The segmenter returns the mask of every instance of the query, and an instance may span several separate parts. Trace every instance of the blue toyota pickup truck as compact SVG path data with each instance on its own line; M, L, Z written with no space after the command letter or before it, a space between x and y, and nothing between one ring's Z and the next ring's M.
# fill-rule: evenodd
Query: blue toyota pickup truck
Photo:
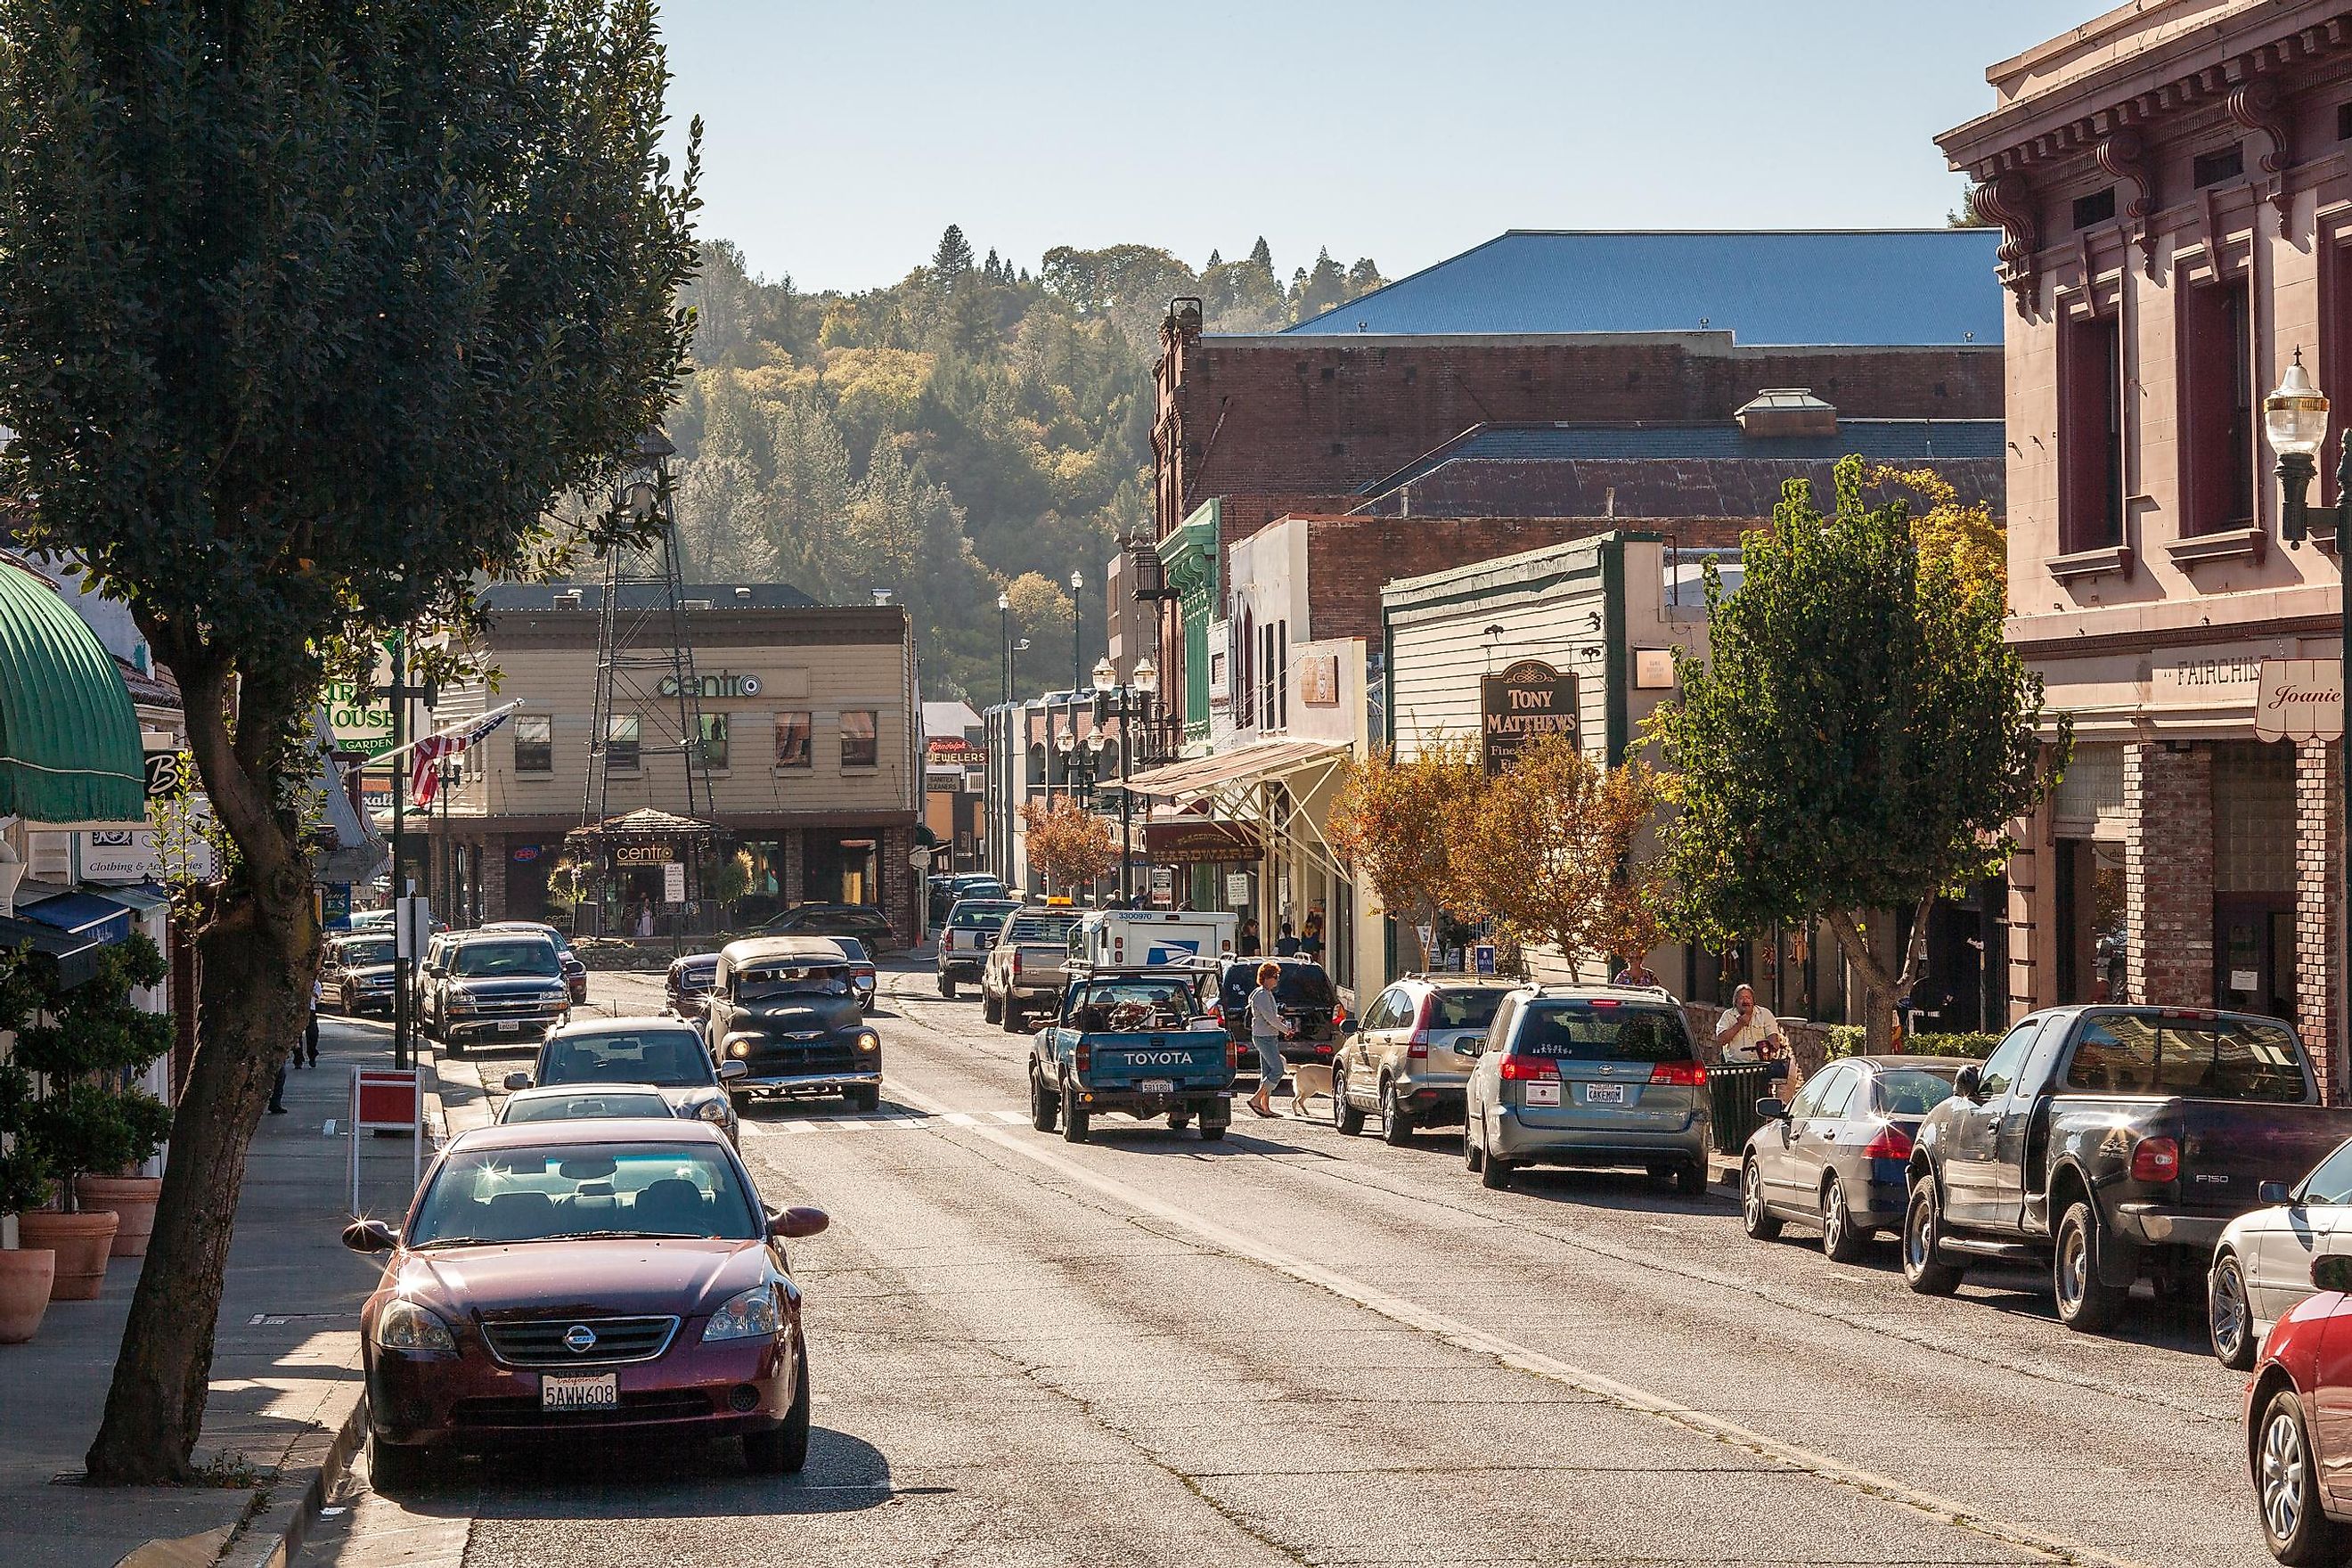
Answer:
M1202 976L1189 970L1098 970L1084 971L1066 985L1056 1020L1035 1034L1029 1070L1033 1126L1048 1133L1059 1125L1066 1142L1085 1142L1097 1112L1120 1112L1144 1121L1165 1116L1172 1131L1195 1123L1203 1140L1222 1140L1230 1125L1235 1047L1202 1001Z

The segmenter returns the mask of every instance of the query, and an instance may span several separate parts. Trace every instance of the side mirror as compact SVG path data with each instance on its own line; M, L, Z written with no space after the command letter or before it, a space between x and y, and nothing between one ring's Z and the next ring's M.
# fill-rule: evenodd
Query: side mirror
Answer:
M1955 1093L1971 1100L1979 1100L1982 1097L1980 1091L1980 1074L1978 1067L1970 1066L1960 1069L1955 1079Z
M2281 1205L2290 1201L2290 1189L2286 1184L2276 1181L2266 1181L2260 1184L2258 1190L2258 1202L2263 1205Z
M785 1239L795 1239L814 1236L828 1228L829 1217L824 1211L812 1207L795 1206L770 1217L769 1232L772 1237Z
M1339 1032L1344 1037L1352 1036L1358 1033L1360 1027L1360 1019L1350 1016L1341 1021L1339 1026Z
M1790 1114L1788 1105L1780 1099L1768 1097L1756 1101L1754 1109L1757 1115L1767 1121L1786 1120Z
M751 1071L747 1062L730 1059L719 1065L716 1074L721 1082L730 1082L747 1077Z
M2313 1284L2317 1290L2340 1292L2352 1291L2352 1256L2324 1255L2314 1259L2311 1271Z
M529 1073L518 1070L509 1072L503 1079L503 1088L509 1092L527 1089L532 1087L532 1079Z
M392 1250L396 1245L396 1239L388 1225L380 1219L362 1219L352 1222L342 1233L343 1245L349 1249L362 1254Z

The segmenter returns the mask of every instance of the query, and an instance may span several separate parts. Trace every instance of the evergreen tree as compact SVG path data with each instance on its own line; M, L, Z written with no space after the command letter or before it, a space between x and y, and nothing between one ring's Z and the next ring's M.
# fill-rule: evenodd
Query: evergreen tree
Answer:
M950 223L944 231L931 261L931 269L935 281L943 291L950 291L971 272L973 265L973 252L960 226Z
M1265 238L1261 235L1256 240L1248 258L1251 265L1263 269L1270 279L1275 274L1269 247Z

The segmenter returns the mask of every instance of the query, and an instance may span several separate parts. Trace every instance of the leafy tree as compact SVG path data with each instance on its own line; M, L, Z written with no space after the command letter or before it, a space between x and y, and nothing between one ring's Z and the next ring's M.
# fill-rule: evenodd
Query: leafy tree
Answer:
M552 499L604 491L671 401L692 325L676 301L698 258L689 230L698 152L676 184L660 152L667 74L651 0L494 0L433 7L194 0L0 0L0 123L12 156L0 189L0 418L16 431L4 473L37 547L78 552L179 679L195 766L236 855L195 936L203 962L198 1046L173 1130L173 1156L88 1473L99 1484L183 1481L200 1427L225 1264L247 1146L284 1053L303 1025L319 957L304 805L314 766L304 742L331 668L354 668L382 630L425 619L465 624L475 574L522 569L550 546ZM624 531L614 518L591 527L594 542Z
M1604 770L1587 759L1569 736L1550 735L1535 740L1471 796L1461 815L1461 842L1453 847L1454 879L1466 904L1490 913L1519 942L1554 946L1570 964L1621 954L1654 921L1661 889L1654 868L1634 863L1636 845L1662 801L1655 772L1641 761Z
M2006 530L1987 501L1959 502L1956 487L1933 468L1904 469L1883 464L1871 468L1867 481L1874 487L1897 487L1910 491L1927 504L1911 518L1912 535L1924 560L1943 562L1964 594L2006 594Z
M1465 847L1475 841L1469 826L1487 782L1473 741L1442 738L1424 744L1412 760L1401 762L1387 751L1376 750L1361 763L1349 762L1328 812L1326 836L1335 852L1364 878L1383 907L1418 929L1435 926L1443 914L1484 913Z
M1107 821L1078 805L1065 795L1045 801L1028 800L1020 810L1026 831L1027 859L1066 891L1087 885L1112 872L1118 866L1118 847Z
M2012 850L2008 824L2032 808L2052 778L2034 734L2042 716L2041 684L2002 638L2005 607L1997 586L1965 584L1951 557L1921 551L1906 504L1865 505L1861 462L1849 457L1837 466L1833 512L1817 511L1808 484L1791 481L1769 527L1745 537L1741 586L1729 594L1710 575L1708 656L1682 662L1683 699L1658 710L1651 723L1670 763L1669 794L1681 809L1662 831L1679 890L1678 924L1691 936L1714 942L1818 917L1833 927L1868 991L1867 1018L1874 1047L1887 1038L1893 1005L1921 976L1929 912L1937 895L1991 874ZM1916 910L1911 941L1896 969L1865 936L1864 921L1899 908ZM2063 714L2051 761L2063 769L2072 729Z

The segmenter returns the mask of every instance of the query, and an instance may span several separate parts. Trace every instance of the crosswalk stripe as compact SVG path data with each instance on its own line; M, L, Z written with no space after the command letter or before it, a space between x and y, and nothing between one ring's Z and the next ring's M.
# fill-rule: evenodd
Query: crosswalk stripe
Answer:
M814 1132L871 1132L894 1130L923 1131L942 1123L960 1128L982 1128L993 1122L1008 1126L1026 1125L1028 1118L1019 1110L993 1109L982 1112L946 1111L936 1113L904 1111L849 1116L833 1116L784 1121L745 1120L741 1124L747 1134L760 1137L803 1135Z

